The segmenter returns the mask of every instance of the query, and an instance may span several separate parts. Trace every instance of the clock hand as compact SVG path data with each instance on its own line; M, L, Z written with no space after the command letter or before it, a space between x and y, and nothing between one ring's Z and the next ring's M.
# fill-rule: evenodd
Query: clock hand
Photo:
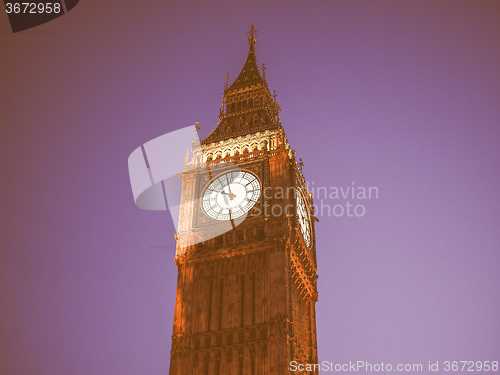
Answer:
M224 194L224 200L227 206L229 205L228 199L227 199L226 195L228 195L228 193L227 193L222 190L220 191L219 192L219 193Z
M228 195L230 200L234 199L237 196L231 192L230 183L228 179L227 174L226 176L227 186L229 190L229 193L227 193L224 191L225 187L221 190L221 193L226 194Z
M226 174L225 178L226 176L226 180L228 184L227 187L228 185L230 199L232 200L235 196L231 191L229 179L228 178Z
M225 186L220 192L225 195L224 196L226 203L227 206L229 206L229 202L227 200L226 195L228 195L231 201L234 197L235 196L231 193L229 181L227 175L226 176L226 180L228 183L229 193L224 192ZM231 208L228 208L229 218L230 222L231 221L233 228L235 227L234 224L231 213Z
M228 195L231 200L235 197L235 194L229 193L224 192L226 191L221 190L220 193L223 194Z

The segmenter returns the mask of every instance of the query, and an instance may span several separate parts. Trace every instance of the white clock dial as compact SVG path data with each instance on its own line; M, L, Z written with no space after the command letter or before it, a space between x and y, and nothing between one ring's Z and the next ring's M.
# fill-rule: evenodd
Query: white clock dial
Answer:
M257 202L260 196L261 187L259 181L256 176L248 172L242 171L237 172L231 172L221 175L212 182L205 191L203 195L203 208L206 214L211 217L218 220L228 220L237 218L248 212Z
M310 225L309 216L307 212L304 199L301 192L297 189L295 190L296 196L296 207L298 222L299 227L304 240L307 247L310 247L311 243L311 230Z

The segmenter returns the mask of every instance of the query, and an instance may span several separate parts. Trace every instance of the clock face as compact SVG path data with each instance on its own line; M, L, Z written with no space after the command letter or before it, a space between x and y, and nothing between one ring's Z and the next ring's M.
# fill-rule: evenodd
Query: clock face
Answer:
M311 243L311 230L310 225L309 216L307 212L304 199L301 192L297 189L295 190L296 198L297 213L298 223L299 227L304 240L307 247L310 247Z
M237 218L248 212L257 202L260 196L261 185L257 177L250 173L243 171L231 172L221 175L212 182L205 191L203 195L203 208L206 214L214 219L221 220L228 220Z

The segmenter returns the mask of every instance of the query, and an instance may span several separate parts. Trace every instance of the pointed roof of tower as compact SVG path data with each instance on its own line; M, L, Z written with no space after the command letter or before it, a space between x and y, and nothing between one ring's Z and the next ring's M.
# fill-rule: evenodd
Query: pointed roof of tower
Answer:
M257 65L254 46L256 42L257 33L252 25L248 34L249 50L248 55L244 65L240 73L234 82L230 86L228 83L228 74L225 81L222 104L220 111L219 122L215 128L207 137L202 140L202 144L208 144L216 142L267 130L276 129L281 126L279 115L279 104L270 92L265 79L265 67L263 67L262 76Z
M264 79L261 75L257 63L254 46L256 42L257 32L254 28L254 26L252 23L251 30L247 34L250 47L246 61L240 73L233 83L225 91L231 91L236 89L250 86L256 84L261 83L265 83Z

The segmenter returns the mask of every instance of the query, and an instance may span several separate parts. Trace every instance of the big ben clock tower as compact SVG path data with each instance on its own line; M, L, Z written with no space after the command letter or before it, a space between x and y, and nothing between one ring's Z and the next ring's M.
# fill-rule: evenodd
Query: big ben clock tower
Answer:
M249 52L242 70L231 85L226 81L218 125L205 139L192 145L193 161L188 163L181 174L182 192L175 261L178 269L178 276L172 342L170 375L255 375L290 374L290 362L317 363L317 351L315 305L317 298L317 269L312 194L307 190L301 164L296 160L280 121L279 104L269 90L265 77L265 68L260 73L255 56L256 31L253 26L248 34Z

